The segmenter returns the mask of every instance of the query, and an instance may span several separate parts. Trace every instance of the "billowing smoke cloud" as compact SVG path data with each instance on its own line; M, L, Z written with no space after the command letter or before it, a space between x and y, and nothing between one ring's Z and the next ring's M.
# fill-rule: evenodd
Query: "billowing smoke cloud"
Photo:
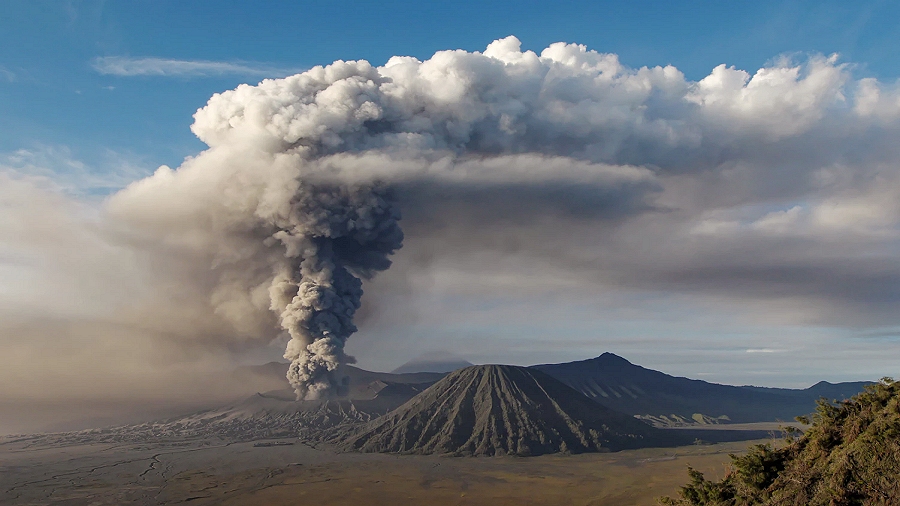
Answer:
M283 332L293 388L304 398L327 396L340 389L342 364L352 361L345 351L366 280L388 268L395 251L410 263L455 258L468 295L514 277L522 293L540 293L541 288L566 279L573 298L624 288L777 305L792 322L837 325L899 325L896 259L899 222L900 90L872 79L858 79L834 56L813 56L801 64L781 59L753 74L721 64L700 81L689 81L676 67L627 68L615 57L572 44L553 44L539 53L521 50L518 39L510 37L491 43L484 52L443 51L424 61L396 56L378 68L366 62L336 62L294 76L247 85L213 96L196 114L192 130L209 148L174 170L166 167L111 196L101 214L105 238L141 266L141 281L131 292L146 294L147 304L121 310L175 340L202 345L253 346ZM478 252L529 257L502 269Z
M285 356L292 361L289 378L299 397L314 398L332 394L341 383L340 366L353 360L343 352L362 293L361 281L390 266L389 256L401 246L400 209L408 232L418 239L430 237L449 250L488 244L502 231L529 228L526 249L564 260L565 239L552 240L554 223L587 223L593 234L626 236L612 250L605 241L588 246L606 254L588 263L601 280L640 286L693 285L701 285L742 270L729 266L701 271L684 263L716 251L691 252L678 245L667 260L649 258L639 267L630 266L636 257L656 254L628 247L629 241L656 228L659 244L691 238L695 244L714 234L719 245L734 240L721 234L745 225L716 224L726 207L773 205L819 192L827 175L851 164L857 177L867 177L897 154L896 148L852 149L854 142L877 139L872 132L896 131L897 93L870 80L854 83L836 57L815 57L803 66L782 61L753 75L722 65L700 82L690 82L674 67L627 69L612 55L593 52L579 45L553 44L540 54L520 50L519 40L511 37L491 43L485 52L442 51L426 61L394 56L383 66L340 61L290 77L240 87L214 96L195 116L194 133L211 147L175 171L165 168L112 197L109 210L132 228L176 247L190 250L213 266L212 301L215 312L250 334L266 331L246 323L261 320L254 312L270 308L290 338ZM755 245L766 243L765 231L789 228L804 211L798 208L783 215L760 216L741 236L756 235ZM643 231L622 233L642 222Z
M282 327L292 336L284 356L291 361L287 377L300 398L318 398L329 393L340 384L340 366L354 360L344 353L345 340L357 330L353 323L353 315L360 306L362 291L360 277L369 277L375 272L390 267L388 256L401 246L403 236L398 224L399 214L375 187L307 186L301 182L293 200L290 215L283 222L274 224L279 229L270 237L280 242L285 249L286 261L277 266L270 291L271 309L279 313Z
M259 294L266 290L270 305L290 339L284 356L292 362L287 376L300 398L321 398L340 389L342 365L354 360L343 352L346 340L356 329L352 321L362 297L361 281L390 266L389 256L402 245L398 206L419 201L426 208L441 202L487 200L497 205L481 207L486 224L505 212L516 214L526 196L533 208L591 215L616 212L613 206L638 206L640 201L619 190L623 186L648 187L649 170L572 160L555 153L528 153L516 131L515 104L486 105L488 97L468 96L473 83L450 83L438 75L428 77L428 66L444 72L462 63L476 79L479 67L504 74L502 61L481 55L461 55L463 62L426 63L401 58L378 70L365 62L337 63L292 77L239 88L214 97L197 114L193 130L211 148L175 171L165 168L112 197L109 209L136 230L206 255L218 273L211 296L217 312L243 326L247 302L260 306ZM428 221L424 209L414 220ZM490 96L501 90L484 90Z
M399 227L399 211L392 205L389 189L375 182L326 181L306 172L309 162L302 156L275 159L246 145L221 153L207 152L175 171L163 167L152 177L137 183L110 199L110 210L149 238L165 240L174 250L193 255L213 269L210 300L216 312L249 335L272 333L252 323L260 320L250 315L264 306L277 314L279 325L290 337L284 357L292 361L287 377L300 398L315 399L334 393L341 382L340 367L354 360L343 352L345 341L356 329L352 321L362 296L361 281L390 266L388 256L401 246L403 235ZM248 158L238 162L232 156L249 152Z

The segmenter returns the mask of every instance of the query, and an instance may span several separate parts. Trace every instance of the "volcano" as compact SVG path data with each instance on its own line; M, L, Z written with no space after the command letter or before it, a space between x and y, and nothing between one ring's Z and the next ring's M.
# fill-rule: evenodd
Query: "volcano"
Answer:
M565 384L538 370L522 367L502 365L485 365L470 367L453 372L396 409L340 437L340 445L349 450L422 454L486 455L535 455L560 452L575 453L618 450L658 444L663 445L672 437L630 416L613 411L594 402Z

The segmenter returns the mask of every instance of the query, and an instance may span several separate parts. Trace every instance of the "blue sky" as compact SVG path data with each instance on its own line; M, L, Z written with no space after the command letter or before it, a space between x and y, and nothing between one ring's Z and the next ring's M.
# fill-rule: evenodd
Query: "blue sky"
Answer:
M341 60L366 59L376 66L399 54L425 60L442 50L484 51L490 42L515 34L524 50L540 51L556 41L578 43L601 53L614 53L628 69L673 65L685 75L673 86L693 89L721 63L753 75L758 69L799 69L785 89L816 95L814 73L831 101L807 116L804 108L778 110L779 94L739 103L740 93L702 96L709 116L677 116L700 101L695 94L677 103L652 95L636 107L702 130L714 150L695 153L689 138L682 151L635 142L646 151L590 160L635 169L652 181L621 198L656 196L655 207L684 210L671 224L637 213L629 226L609 232L606 221L535 231L497 226L503 241L478 240L429 264L432 253L453 250L453 236L417 235L415 214L404 214L413 226L392 270L382 274L367 293L359 333L347 347L364 366L388 371L420 352L449 350L475 362L537 363L578 359L610 351L659 370L722 382L801 386L826 378L837 381L892 374L900 347L900 295L897 291L900 218L889 190L900 180L895 163L898 99L900 20L900 3L824 1L437 2L405 1L3 1L0 10L0 169L50 178L79 202L95 203L163 165L175 167L208 148L191 131L193 116L214 94ZM43 246L0 243L0 280L16 295L11 279L32 279L8 257ZM238 339L226 347L246 353L235 362L263 361L281 356L284 342L249 345ZM546 268L547 237L556 238L570 231L577 245L550 252L560 261ZM505 264L522 250L533 232L541 247ZM854 127L840 128L851 109L867 117ZM723 143L712 125L738 126ZM9 202L29 201L33 188L26 185ZM65 271L81 263L65 258L52 267ZM544 276L525 283L516 276L540 271ZM621 71L622 79L639 77L637 71ZM882 102L863 93L878 88ZM719 73L708 89L727 80ZM561 154L551 145L541 156ZM552 210L554 196L540 194ZM78 239L75 249L93 242Z

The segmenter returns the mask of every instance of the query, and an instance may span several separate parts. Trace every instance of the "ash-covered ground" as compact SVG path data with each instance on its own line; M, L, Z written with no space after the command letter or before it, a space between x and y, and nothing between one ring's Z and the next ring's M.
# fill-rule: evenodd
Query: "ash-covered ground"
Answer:
M314 502L318 505L364 504L369 505L420 504L488 505L517 504L548 505L582 504L603 505L653 504L656 497L674 492L684 481L688 464L714 477L721 475L729 453L741 452L749 443L741 442L662 449L646 449L607 453L529 457L454 458L429 455L399 455L337 452L327 444L309 445L295 439L278 438L266 442L294 443L268 446L255 442L226 442L216 439L158 443L64 443L48 440L6 438L0 442L0 504L13 506L34 505L164 505L188 503L194 505L261 505L272 506Z

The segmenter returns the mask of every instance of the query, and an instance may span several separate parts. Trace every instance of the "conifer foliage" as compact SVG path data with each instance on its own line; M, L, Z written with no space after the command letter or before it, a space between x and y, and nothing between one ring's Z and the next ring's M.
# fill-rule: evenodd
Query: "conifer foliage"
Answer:
M804 433L789 432L786 442L780 445L768 444L753 446L746 455L732 457L732 465L722 481L709 481L699 471L689 468L690 482L680 489L678 498L665 497L660 500L661 504L673 506L814 506L900 505L900 382L885 377L879 383L867 386L863 392L847 400L835 404L822 399L811 419L800 417L800 421L812 424Z

